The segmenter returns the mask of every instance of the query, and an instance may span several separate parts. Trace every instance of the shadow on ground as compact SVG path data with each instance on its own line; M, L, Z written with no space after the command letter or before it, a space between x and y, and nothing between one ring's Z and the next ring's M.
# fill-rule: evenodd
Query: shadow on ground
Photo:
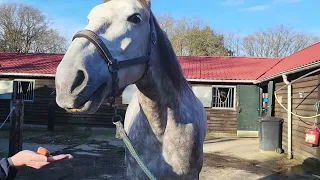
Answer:
M38 170L28 168L24 168L20 169L18 175L17 180L34 180L38 179L55 180L61 180L65 179L72 180L88 179L92 180L99 179L123 179L123 175L125 174L125 169L123 160L124 154L123 148L114 147L106 144L99 144L99 150L92 151L92 150L85 151L81 150L81 154L80 155L79 150L71 148L66 149L61 152L57 152L54 154L64 153L68 153L73 154L74 158L70 160L51 165L42 169ZM96 156L93 154L97 154Z
M285 180L288 179L292 179L311 180L319 180L320 178L320 166L319 162L317 162L317 160L313 158L308 158L300 164L295 166L289 167L285 169L279 171L270 175L259 179L260 180L276 180L280 178L278 177L284 177L286 178L281 178ZM281 167L278 167L277 168L281 169ZM317 163L318 163L319 164L314 164ZM277 165L279 166L281 164Z
M211 144L224 142L233 141L236 139L221 138L217 138L213 139L207 140L203 143L206 144Z
M265 172L261 172L264 170L257 166L261 163L259 161L251 160L244 159L236 157L233 157L229 155L225 155L221 153L214 153L212 154L205 154L204 159L204 166L209 166L207 167L218 169L222 169L229 168L242 170L255 174L262 174Z
M34 144L38 147L41 146L48 147L56 145L62 145L66 148L53 152L52 155L63 154L67 153L72 154L74 158L71 160L63 161L43 168L39 170L26 167L20 168L16 178L16 180L87 180L113 179L112 180L124 179L126 170L124 164L124 148L112 144L109 142L118 141L114 139L114 133L105 131L101 132L93 131L72 131L68 131L46 132L44 131L33 136L25 136L24 142L27 144ZM103 135L103 137L99 137Z

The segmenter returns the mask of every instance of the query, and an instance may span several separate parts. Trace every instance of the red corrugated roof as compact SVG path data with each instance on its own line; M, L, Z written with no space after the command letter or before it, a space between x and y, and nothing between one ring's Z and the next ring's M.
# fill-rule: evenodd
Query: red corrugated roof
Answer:
M7 53L0 53L0 74L5 73L15 73L36 74L55 74L58 65L62 59L63 58L63 54L35 54Z
M196 79L219 80L255 80L280 61L280 59L270 58L239 57L232 57L228 56L224 57L191 57L182 56L178 58L182 67L184 74L187 79ZM0 73L15 73L38 74L49 74L54 75L57 67L63 56L63 54L31 54L9 53L0 53Z
M257 80L261 76L268 70L278 63L282 59L278 58L267 58L245 57L233 57L229 56L217 57L191 57L181 56L183 57L178 57L184 73L188 79L199 79L222 80Z
M272 68L259 78L259 80L262 80L277 74L290 70L298 68L309 65L318 61L320 61L320 42L319 42L302 50L291 55L281 60L276 66Z

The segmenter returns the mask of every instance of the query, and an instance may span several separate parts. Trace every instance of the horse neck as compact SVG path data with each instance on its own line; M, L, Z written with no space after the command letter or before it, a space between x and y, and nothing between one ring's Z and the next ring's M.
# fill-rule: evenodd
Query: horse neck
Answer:
M166 128L168 122L176 123L180 116L180 95L178 91L174 87L167 75L162 71L154 66L151 66L151 73L144 77L141 81L136 84L138 89L138 99L141 109L152 129L157 138L161 141L162 137L165 132Z

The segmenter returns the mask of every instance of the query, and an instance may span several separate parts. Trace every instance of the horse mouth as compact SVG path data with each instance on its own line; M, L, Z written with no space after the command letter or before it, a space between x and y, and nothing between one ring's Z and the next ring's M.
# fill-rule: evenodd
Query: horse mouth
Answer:
M84 104L78 107L70 108L66 108L65 110L70 113L87 113L92 114L96 112L99 108L105 97L107 93L106 91L107 89L107 84L103 84L92 94Z

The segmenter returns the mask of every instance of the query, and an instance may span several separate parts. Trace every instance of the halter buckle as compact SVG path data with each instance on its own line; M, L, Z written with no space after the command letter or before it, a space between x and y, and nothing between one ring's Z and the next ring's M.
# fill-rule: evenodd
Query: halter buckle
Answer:
M117 107L118 106L114 106L114 114L112 118L112 122L114 123L120 121L122 121L122 117L118 114Z

